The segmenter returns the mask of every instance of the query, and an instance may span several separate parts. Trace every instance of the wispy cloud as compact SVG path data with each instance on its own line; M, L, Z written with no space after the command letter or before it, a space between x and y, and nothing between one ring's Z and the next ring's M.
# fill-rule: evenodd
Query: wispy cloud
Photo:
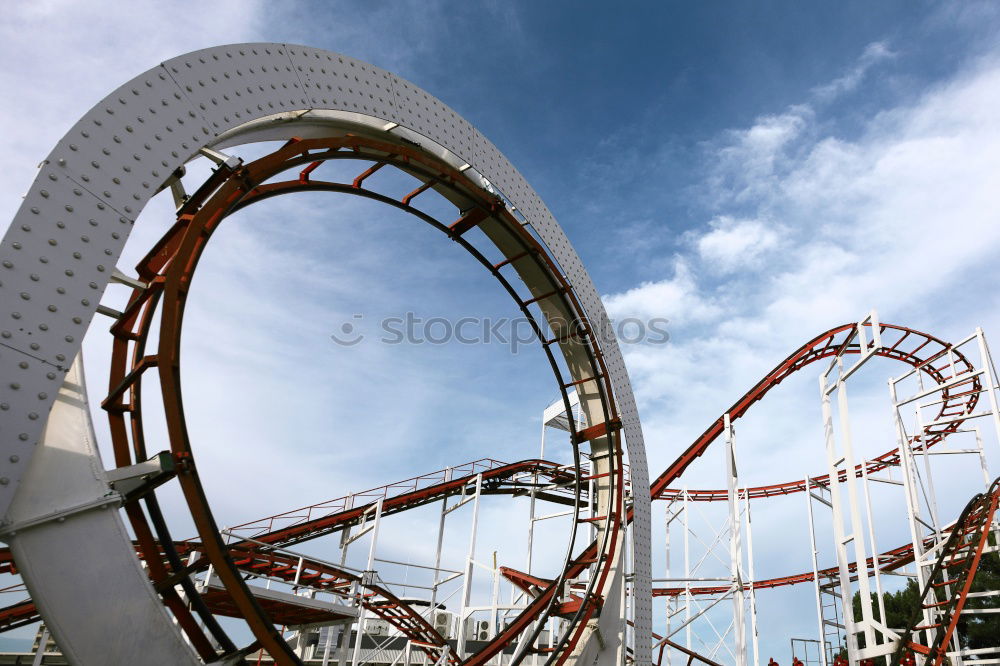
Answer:
M969 280L998 279L995 257L1000 249L1000 231L995 212L1000 206L1000 126L992 110L1000 103L1000 61L995 54L969 60L959 73L908 102L885 109L867 121L857 138L850 140L831 134L824 117L807 102L760 118L748 128L728 130L706 145L705 166L711 178L703 190L708 221L682 236L672 274L608 297L609 308L624 317L629 310L672 319L672 349L628 349L625 355L635 374L653 447L653 468L670 457L654 449L675 427L656 428L672 415L704 414L705 423L692 423L680 429L694 434L717 414L705 406L704 395L689 388L703 381L717 381L715 406L733 400L801 341L833 325L855 319L873 307L881 309L884 320L932 321L943 336L963 335L978 324L1000 331L1000 319L984 300L978 307L964 297ZM892 56L884 46L870 46L849 74L836 80L839 90L873 64ZM726 350L752 355L753 362L738 364Z
M868 45L858 59L855 65L841 76L827 83L812 89L812 94L817 102L829 102L843 94L854 91L872 68L881 63L897 56L896 52L890 49L886 42L878 41Z

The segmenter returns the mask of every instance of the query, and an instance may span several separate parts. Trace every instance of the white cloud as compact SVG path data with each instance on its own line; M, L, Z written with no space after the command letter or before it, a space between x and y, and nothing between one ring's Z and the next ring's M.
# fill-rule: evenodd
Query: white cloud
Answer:
M759 261L771 250L776 248L780 241L779 235L780 229L776 229L758 220L742 220L727 216L720 216L710 222L711 231L700 236L695 243L700 258L712 268L720 272L728 273L741 268L758 265Z
M895 57L897 53L891 50L885 42L879 41L868 45L862 53L854 67L841 76L826 84L813 88L812 93L818 102L828 102L841 95L855 90L865 77L872 67L884 61Z
M922 326L947 339L962 337L978 325L1000 333L1000 319L984 286L1000 279L996 258L1000 250L1000 122L993 110L1000 107L1000 60L994 55L969 61L955 76L871 118L853 140L829 134L827 119L806 105L763 116L749 128L726 131L707 152L711 221L682 238L674 275L607 297L611 312L657 313L672 319L671 342L665 347L626 347L626 359L635 379L650 442L651 468L661 468L726 406L801 343L827 328L861 317L874 306L885 321ZM815 425L812 390L801 396L785 393L784 424L800 424L798 436L808 438ZM770 443L794 456L801 455L803 469L814 455L794 437ZM891 56L872 46L862 60L873 63Z
M654 318L666 318L677 324L687 324L706 321L717 316L719 311L717 306L700 294L690 269L685 261L677 260L674 264L674 274L671 278L654 282L647 282L625 292L609 296L604 299L611 319L620 320L631 317L647 319Z

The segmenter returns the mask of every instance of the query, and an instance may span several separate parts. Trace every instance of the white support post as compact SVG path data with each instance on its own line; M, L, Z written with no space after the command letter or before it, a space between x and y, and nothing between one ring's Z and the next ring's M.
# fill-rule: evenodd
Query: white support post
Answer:
M829 666L827 660L825 619L823 609L821 585L818 571L818 552L815 533L815 525L812 504L812 492L813 482L811 478L805 475L805 499L807 507L808 523L810 539L810 550L816 600L818 627L818 637L821 648L821 659L820 666Z
M457 649L458 656L463 660L466 656L466 610L470 604L476 543L478 523L479 507L482 485L482 474L478 474L476 478L473 504L472 521L470 532L469 550L466 564L459 618Z
M888 627L880 573L879 551L876 539L870 491L870 485L868 473L868 461L862 460L861 464L863 485L863 494L865 503L869 543L871 547L873 565L872 570L876 593L877 605L879 613L879 621L884 627ZM885 665L891 666L891 653L887 653L884 657Z
M670 514L676 501L676 497L668 503L665 513L665 578L671 579L671 524L679 513ZM664 635L670 635L673 612L676 605L676 598L668 595L665 602L666 618L666 622ZM671 651L666 651L667 661L666 666L671 666Z
M368 558L363 577L369 579L369 582L374 582L375 575L374 566L375 555L383 506L383 498L379 498L375 507L371 530L371 539ZM358 666L360 662L360 656L362 644L362 639L365 630L367 617L367 610L360 602L362 591L356 587L358 595L359 613L358 617L355 644L352 657L352 666Z
M438 588L441 583L440 572L446 518L448 514L448 502L449 498L445 496L442 503L436 547L433 581L431 595L431 620L433 624L434 611L436 611L437 596ZM445 469L444 478L444 483L451 482L453 475L453 468L449 467Z
M828 373L823 373L819 379L827 457L833 512L833 524L840 582L841 607L850 610L852 606L849 582L850 576L845 546L845 537L841 509L842 505L838 480L840 466L836 458L836 442L834 430L832 406L828 389ZM857 663L857 653L858 649L852 612L846 612L843 618L845 629L849 661ZM842 365L841 359L837 359L838 365Z
M333 645L333 638L335 626L333 625L329 625L325 628L327 629L326 640L323 648L322 659L322 666L329 666L330 657Z
M347 656L350 648L351 628L353 623L349 622L343 625L341 630L340 639L341 644L338 651L338 666L347 666ZM356 643L360 643L360 634L358 634Z
M738 475L735 458L735 437L729 414L724 415L725 461L725 468L727 484L728 518L730 537L730 570L733 586L733 621L735 656L735 666L746 666L745 617L745 598L741 573L742 548L737 491L738 483Z
M977 327L975 333L982 363L984 371L983 377L991 407L993 424L998 442L1000 442L1000 407L996 392L998 379L995 373L991 355L982 329Z
M49 632L48 627L43 624L41 629L39 645L32 662L32 666L40 666L43 662L46 647L49 637Z
M868 574L864 569L867 557L855 471L856 465L853 450L853 440L849 418L846 384L841 378L837 381L838 414L843 442L844 469L846 476L845 483L848 493L848 509L850 513L851 537L853 543L854 559L858 567L857 581L860 594L860 603L862 614L862 627L864 632L866 648L871 648L876 645L875 634L873 628L873 616ZM844 607L845 616L850 613L853 621L852 605L849 598ZM840 541L838 550L842 550L846 560L846 542ZM848 583L850 578L843 578L842 583ZM850 593L849 585L842 586Z
M749 590L752 647L753 655L753 666L759 666L759 645L757 619L756 597L755 593L756 583L751 514L751 504L748 490L744 487L745 527L747 542L747 562L749 578Z
M690 534L689 511L689 499L687 486L684 486L682 492L683 519L684 539L684 563L685 579L691 578L690 557ZM685 607L685 646L688 650L692 649L691 607L692 597L690 586L690 580L685 581L684 601Z

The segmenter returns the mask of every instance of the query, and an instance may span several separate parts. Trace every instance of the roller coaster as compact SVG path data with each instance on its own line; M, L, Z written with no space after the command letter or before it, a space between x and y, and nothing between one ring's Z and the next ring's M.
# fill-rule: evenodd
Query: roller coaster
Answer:
M988 615L999 592L975 583L982 561L997 554L999 485L988 477L985 452L1000 434L996 372L982 330L956 343L869 317L825 331L793 352L728 409L651 483L628 373L598 294L571 245L534 190L483 135L440 101L396 75L340 54L285 44L246 44L206 49L174 58L122 85L85 115L47 157L0 247L3 335L0 415L6 459L0 464L1 572L12 578L3 593L23 597L0 610L0 632L42 623L32 663L59 657L75 664L323 663L508 665L621 664L717 663L722 642L736 665L757 664L756 592L811 582L817 602L817 663L996 663L1000 647L971 648L962 643L960 622ZM180 357L185 308L203 252L224 221L259 201L301 192L325 192L374 200L420 219L466 251L509 295L537 338L561 397L544 412L543 431L559 430L573 461L554 462L540 457L511 463L486 458L225 528L218 525L203 484L185 416ZM808 366L819 368L827 466L826 473L754 487L739 483L734 424L781 382ZM712 545L724 548L730 570L709 581L691 567L653 587L650 504L665 504L668 522L689 534L688 514L697 503L725 504L725 523ZM754 577L750 504L793 494L806 498L813 568L764 580ZM859 458L850 436L846 389L849 378L874 357L901 361L906 373L889 381L897 443L873 458ZM476 559L481 499L501 496L530 503L525 570ZM98 451L80 353L82 338L96 314L111 320L112 356L100 407L109 423L113 464L106 469ZM951 523L938 514L931 458L941 452L971 456L983 473L983 489ZM432 563L399 562L378 556L393 520L430 512L439 525ZM144 204L160 192L173 199L174 222L128 274L115 265ZM910 541L878 553L868 484L881 479L902 491ZM906 627L888 627L880 577L896 573L916 581L922 606ZM726 488L692 490L680 485L684 473L710 449L726 451ZM165 486L176 486L198 535L178 541L160 499ZM537 525L550 520L566 527L566 548L542 564L533 559ZM836 565L820 568L814 504L830 508ZM715 646L693 646L690 632L724 606L733 618ZM468 525L468 554L450 569L443 545L458 511ZM128 289L127 305L120 311L100 302L109 283ZM375 175L392 171L414 182L405 193L387 191ZM337 561L298 549L336 540ZM667 602L662 630L654 631L653 599ZM198 162L211 164L208 176L188 191ZM272 149L254 160L240 155L252 143ZM165 415L163 436L148 425L150 411ZM948 443L971 435L976 446L957 450ZM356 176L333 178L346 167Z

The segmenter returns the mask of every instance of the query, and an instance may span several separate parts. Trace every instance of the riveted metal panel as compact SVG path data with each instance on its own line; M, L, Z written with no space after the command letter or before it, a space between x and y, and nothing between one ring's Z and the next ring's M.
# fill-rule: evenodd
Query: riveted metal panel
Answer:
M403 78L392 75L395 105L398 110L398 123L427 137L452 151L468 163L472 164L474 157L475 128L447 105Z
M288 45L287 49L295 70L308 96L311 108L349 111L379 118L393 122L400 122L395 103L391 73L375 66L349 57L310 47Z
M110 275L132 223L65 176L58 168L50 164L43 167L0 246L0 335L3 343L56 366L63 367L74 357Z
M63 373L31 356L6 346L0 344L0 427L3 449L0 458L0 501L5 508L13 499L24 471L34 452L40 431L48 411L49 394L53 394L61 381ZM58 380L50 381L45 379L48 372L58 372Z
M163 68L154 68L121 86L85 114L56 146L46 161L62 176L67 176L121 215L134 219L157 187L204 142L212 137L208 128Z
M401 124L459 155L508 198L550 248L593 323L607 322L607 314L580 260L541 199L497 148L450 108L411 83L360 61L310 48L278 44L243 44L206 49L174 58L123 85L84 116L54 149L0 247L0 268L1 322L10 336L0 342L0 365L5 377L24 372L18 388L0 387L0 433L15 433L27 449L40 437L43 419L30 420L30 413L46 413L52 401L48 384L58 380L66 358L73 358L133 221L153 192L174 170L220 134L249 121L282 112L321 108L357 112ZM648 664L649 608L649 521L648 494L636 492L633 530L635 566L636 661ZM604 340L605 355L625 429L635 488L648 487L641 431L621 353L615 340ZM0 485L0 511L5 511L19 474L11 467L8 485Z
M309 99L293 67L285 45L277 44L239 44L196 51L164 62L162 66L203 120L207 129L215 136L234 126L259 117L276 113L310 108ZM206 137L201 144L206 143L210 137Z
M35 455L26 466L25 483L8 512L7 540L32 597L65 655L75 664L200 664L159 600L131 547L130 537L114 504L109 502L109 490L91 422L82 365L79 356L55 392L58 396L49 412L44 436ZM117 543L127 547L110 548Z

